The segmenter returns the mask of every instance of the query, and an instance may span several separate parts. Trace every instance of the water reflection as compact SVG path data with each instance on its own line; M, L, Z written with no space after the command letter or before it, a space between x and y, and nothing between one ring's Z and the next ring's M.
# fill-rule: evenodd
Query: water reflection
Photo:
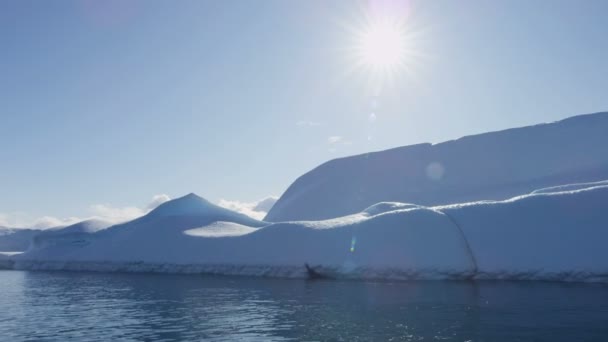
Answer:
M0 336L6 341L61 341L72 339L82 341L109 340L144 341L208 340L212 341L349 340L377 340L520 341L603 340L608 336L608 288L602 285L488 282L432 282L386 283L318 281L140 274L115 274L0 271L0 308Z

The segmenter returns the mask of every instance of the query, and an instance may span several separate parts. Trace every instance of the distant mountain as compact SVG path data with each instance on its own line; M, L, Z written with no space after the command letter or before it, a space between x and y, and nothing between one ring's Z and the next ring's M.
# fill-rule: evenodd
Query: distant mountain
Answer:
M268 212L274 205L278 199L277 197L268 197L260 201L253 207L253 211L262 212Z
M572 183L591 182L608 179L608 112L576 116L556 122L470 136L437 144L419 144L332 160L321 165L297 179L286 191L268 213L265 220L271 222L326 219L356 213L378 202L401 202L425 205L435 205L482 200L499 200L530 192L536 189Z

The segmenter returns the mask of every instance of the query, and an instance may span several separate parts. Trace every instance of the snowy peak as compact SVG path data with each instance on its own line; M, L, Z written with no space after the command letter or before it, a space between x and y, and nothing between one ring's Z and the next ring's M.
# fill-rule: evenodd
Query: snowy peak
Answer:
M213 213L223 209L215 205L201 197L193 193L189 194L173 200L168 201L160 205L148 214L150 216L162 217L169 216L192 215L202 215L213 214Z
M203 198L193 193L191 193L182 197L168 201L162 204L148 214L137 221L143 221L163 219L173 219L178 220L185 217L196 218L197 222L208 222L225 221L243 224L256 227L264 225L263 221L259 221L243 214L218 206Z

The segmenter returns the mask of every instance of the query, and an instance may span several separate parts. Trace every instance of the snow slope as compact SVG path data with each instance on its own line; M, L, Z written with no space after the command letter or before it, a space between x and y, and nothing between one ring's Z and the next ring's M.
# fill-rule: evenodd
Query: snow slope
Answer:
M32 238L32 242L29 248L42 248L51 246L64 247L69 247L70 244L83 244L90 240L90 235L104 229L109 227L111 223L102 220L93 219L87 220L65 227L53 228L41 231Z
M557 122L470 136L434 145L422 144L409 146L333 160L321 165L297 179L286 191L268 213L265 220L272 222L299 220L319 220L356 213L376 203L385 201L413 203L429 206L483 200L501 200L530 192L536 189L571 183L592 182L608 178L608 112L571 117Z
M25 251L29 246L33 238L42 231L36 229L32 229L10 228L0 227L0 252L4 252Z
M19 269L60 269L109 271L205 273L294 277L305 277L304 263L308 263L324 274L339 278L374 279L528 279L608 282L608 250L605 246L608 239L608 186L581 187L583 189L527 195L504 201L488 201L436 207L428 207L399 203L379 203L356 214L324 221L297 221L267 224L224 210L218 211L201 198L191 195L166 203L165 208L133 221L91 234L86 244L67 244L61 248L43 246L9 258Z
M112 224L101 220L87 220L66 227L62 226L45 229L6 228L0 226L0 252L19 252L27 250L32 243L40 243L43 241L57 240L68 235L92 233L105 228Z

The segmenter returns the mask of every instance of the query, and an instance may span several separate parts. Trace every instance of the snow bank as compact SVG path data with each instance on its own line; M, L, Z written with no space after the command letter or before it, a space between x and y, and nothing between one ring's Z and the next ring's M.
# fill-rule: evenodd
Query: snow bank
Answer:
M299 220L319 220L356 213L378 202L387 201L413 203L429 206L485 200L502 200L538 189L564 184L591 182L608 179L608 133L608 112L573 117L557 122L470 136L438 144L420 144L333 160L323 164L298 178L285 192L268 213L265 220L273 222Z

